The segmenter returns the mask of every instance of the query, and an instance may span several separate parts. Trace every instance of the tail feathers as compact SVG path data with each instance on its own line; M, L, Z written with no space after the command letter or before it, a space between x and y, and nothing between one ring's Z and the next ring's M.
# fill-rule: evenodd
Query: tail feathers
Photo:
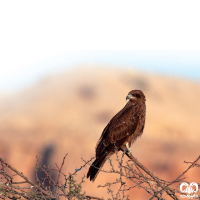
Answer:
M91 177L90 178L90 181L95 181L96 178L100 170L103 166L106 160L107 156L103 156L103 158L99 159L101 160L97 159L95 160L90 167L88 172L87 174L87 178Z

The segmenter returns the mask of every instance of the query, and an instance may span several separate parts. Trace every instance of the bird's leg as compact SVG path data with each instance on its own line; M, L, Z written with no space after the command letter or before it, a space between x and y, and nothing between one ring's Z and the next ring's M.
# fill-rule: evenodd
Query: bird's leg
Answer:
M132 154L132 150L129 146L127 141L126 145L126 149L127 153L126 151L127 154Z

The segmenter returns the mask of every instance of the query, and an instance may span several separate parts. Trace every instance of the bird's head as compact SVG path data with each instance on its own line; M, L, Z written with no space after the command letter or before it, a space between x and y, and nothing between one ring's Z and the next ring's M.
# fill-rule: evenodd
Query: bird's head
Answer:
M145 101L145 96L141 90L133 90L129 92L126 98L126 100L129 99L131 101L139 101L137 100Z

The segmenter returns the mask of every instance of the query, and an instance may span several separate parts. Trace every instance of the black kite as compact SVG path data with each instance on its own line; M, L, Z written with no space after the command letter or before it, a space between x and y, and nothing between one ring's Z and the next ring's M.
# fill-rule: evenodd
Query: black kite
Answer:
M142 91L138 90L133 90L128 93L128 96L125 98L130 100L128 102L124 108L113 117L108 124L104 129L96 147L96 159L91 165L87 174L87 178L91 177L90 178L91 182L95 180L97 176L99 171L102 167L107 159L109 157L117 151L131 152L130 145L135 141L137 137L141 135L143 132L145 121L146 110L145 101L145 96Z

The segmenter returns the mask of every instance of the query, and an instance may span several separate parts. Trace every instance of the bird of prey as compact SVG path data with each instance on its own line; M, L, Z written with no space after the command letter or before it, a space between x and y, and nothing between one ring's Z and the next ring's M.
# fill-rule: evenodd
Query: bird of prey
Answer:
M121 150L126 153L131 153L130 145L135 141L137 137L141 135L143 132L145 121L146 110L145 101L145 96L141 90L132 90L127 94L126 100L129 99L129 100L123 109L116 114L110 121L106 127L105 127L99 140L96 147L96 159L91 165L87 174L88 179L90 176L90 181L94 181L96 178L100 169L101 169L108 157L109 157L116 152Z

